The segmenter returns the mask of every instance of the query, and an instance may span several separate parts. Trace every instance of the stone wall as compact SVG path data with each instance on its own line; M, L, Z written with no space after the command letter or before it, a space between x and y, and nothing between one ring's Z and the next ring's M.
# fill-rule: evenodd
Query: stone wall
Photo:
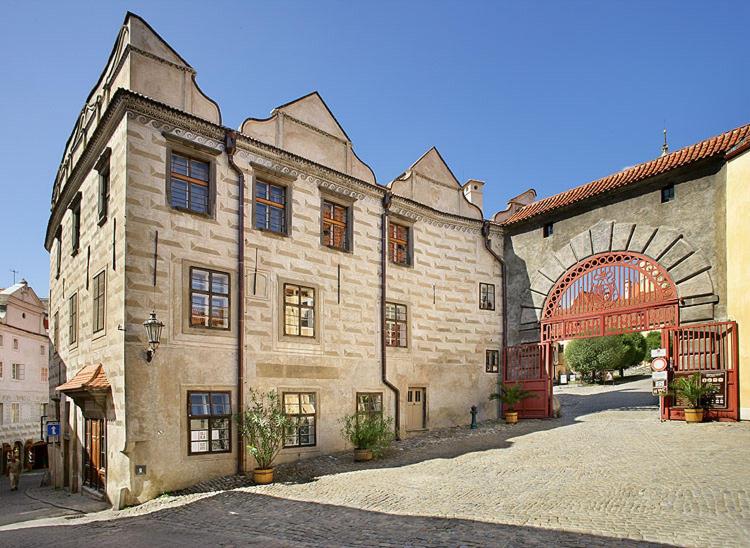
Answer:
M726 291L725 210L725 168L713 163L643 183L633 190L609 194L603 199L542 218L507 226L504 255L508 268L508 317L509 345L539 340L539 317L548 292L558 278L575 263L591 255L612 250L629 250L644 254L656 260L665 267L676 284L681 301L680 316L683 323L726 319ZM670 183L675 185L675 200L661 204L660 191L662 187ZM543 238L542 226L553 221L553 235Z
M50 254L50 339L53 343L50 371L51 398L59 398L62 443L50 448L51 469L57 472L53 481L58 488L63 486L63 468L69 468L71 490L77 491L81 485L82 446L84 433L83 414L72 399L55 391L55 387L69 380L86 365L102 363L113 392L108 400L110 409L106 410L107 434L107 496L116 503L119 499L120 488L127 487L128 474L125 428L126 422L125 403L124 333L121 329L124 325L125 189L127 124L124 119L111 129L111 135L92 156L97 159L107 147L111 148L110 163L110 196L106 221L100 223L98 217L98 198L99 176L91 161L80 185L81 203L80 246L77 254L71 255L71 233L72 211L66 210L61 224L62 246L60 275L56 277L56 255L59 242L55 239ZM105 330L94 334L92 321L93 309L93 277L105 271L106 289ZM78 336L75 345L69 342L69 299L74 293L78 295ZM51 401L50 414L56 414L57 402ZM63 455L63 447L65 439L69 448L68 454Z
M187 270L191 264L230 273L234 298L240 282L245 284L245 389L316 392L318 407L316 446L282 450L281 462L346 448L339 434L341 417L354 412L356 392L383 392L386 414L393 415L394 396L381 382L380 351L380 280L382 189L361 181L324 178L309 166L282 164L278 154L243 141L235 159L246 178L246 270L241 281L237 275L237 180L216 137L191 134L195 144L164 137L187 132L151 118L132 114L128 119L126 350L128 430L131 464L147 464L148 474L132 477L132 496L139 501L214 476L229 474L235 469L238 439L234 437L232 454L188 455L187 391L194 389L229 390L236 405L238 303L233 297L231 329L225 333L200 330L187 326ZM485 373L485 350L502 348L500 269L484 246L480 221L443 215L412 202L395 198L392 214L414 227L414 263L412 267L388 266L388 299L409 306L409 348L387 350L389 377L400 390L403 410L408 386L427 388L427 428L469 424L471 405L479 405L481 419L495 417L497 408L487 400L498 375ZM207 217L176 211L167 204L165 171L169 149L209 155L217 181L214 212ZM252 188L256 176L284 182L292 199L291 228L287 237L253 229ZM281 293L285 281L316 288L317 337L306 342L282 336ZM353 251L337 251L321 245L321 197L348 200L353 206ZM141 323L152 309L167 323L154 362L144 361L145 340ZM478 310L479 281L496 284L496 311ZM158 230L157 285L153 286L154 248ZM406 435L403 411L400 430Z

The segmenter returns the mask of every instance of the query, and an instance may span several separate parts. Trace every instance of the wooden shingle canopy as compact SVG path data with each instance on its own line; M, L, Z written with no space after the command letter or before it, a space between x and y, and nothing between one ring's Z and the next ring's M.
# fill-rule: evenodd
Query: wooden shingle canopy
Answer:
M102 364L85 365L73 378L56 388L57 391L66 393L77 392L92 392L105 391L110 389L110 384L107 378Z

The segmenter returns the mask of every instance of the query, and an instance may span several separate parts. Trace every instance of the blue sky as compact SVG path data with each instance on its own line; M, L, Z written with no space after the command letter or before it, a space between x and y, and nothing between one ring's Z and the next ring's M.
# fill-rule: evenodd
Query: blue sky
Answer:
M266 117L274 106L318 89L352 139L357 154L373 168L380 182L389 182L434 144L462 182L471 177L486 181L485 215L504 209L507 199L531 187L544 197L659 155L664 123L673 149L750 122L747 99L750 74L746 53L750 2L629 1L625 2L389 2L373 2L56 2L5 2L0 27L0 205L0 287L10 285L14 268L44 296L48 290L48 257L42 243L49 212L51 187L65 143L85 98L104 65L127 9L141 15L197 70L200 87L220 104L226 125L237 127L246 116Z

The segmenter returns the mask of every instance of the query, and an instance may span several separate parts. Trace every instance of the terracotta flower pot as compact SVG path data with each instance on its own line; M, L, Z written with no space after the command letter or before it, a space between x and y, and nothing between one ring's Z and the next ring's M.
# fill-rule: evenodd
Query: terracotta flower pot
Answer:
M253 481L257 484L269 484L273 482L273 478L274 472L273 468L263 469L257 468L253 470Z
M518 421L518 412L514 411L508 411L504 414L505 418L506 424L516 424Z
M357 462L371 461L373 457L373 454L371 449L354 449L354 460Z
M700 423L703 421L704 411L702 408L685 408L684 411L685 421L688 423Z

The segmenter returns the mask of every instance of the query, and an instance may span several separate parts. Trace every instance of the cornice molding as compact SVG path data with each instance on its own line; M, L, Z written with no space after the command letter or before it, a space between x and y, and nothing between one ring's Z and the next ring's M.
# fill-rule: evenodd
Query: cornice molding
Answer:
M126 112L128 117L156 129L222 152L226 128L129 90L118 88L75 165L71 168L54 201L45 239L45 246L49 251L57 227L60 223L66 207L77 191L84 177L93 167L114 129ZM255 163L288 176L294 176L320 186L359 199L370 199L378 201L388 192L387 188L364 181L239 133L237 134L238 155L251 163ZM406 198L393 195L392 211L415 221L425 221L432 225L468 232L480 232L483 221L442 212Z

